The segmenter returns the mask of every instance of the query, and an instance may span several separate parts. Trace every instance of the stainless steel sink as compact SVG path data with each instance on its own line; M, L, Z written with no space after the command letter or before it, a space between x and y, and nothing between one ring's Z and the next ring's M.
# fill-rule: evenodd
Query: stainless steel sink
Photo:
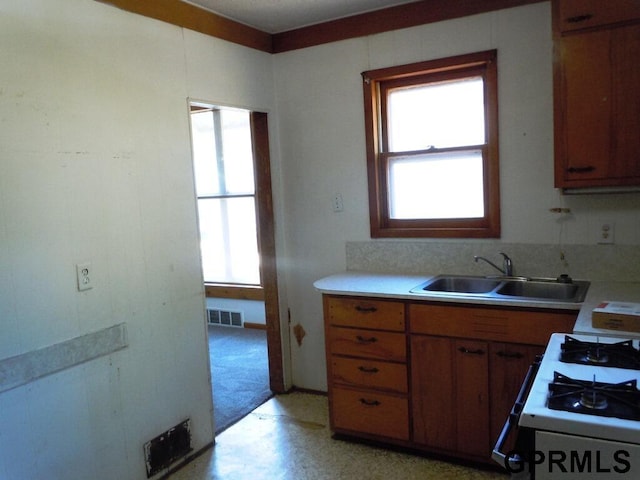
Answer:
M435 278L435 281L430 282L424 286L423 290L434 292L467 293L485 293L493 290L502 283L498 280L481 277L447 276L443 276Z
M579 285L575 283L561 283L549 281L508 281L496 290L496 294L516 297L539 298L566 301L575 301L576 296L580 289ZM584 300L584 296L579 301Z
M412 293L430 294L448 296L468 296L485 298L519 300L542 300L552 302L561 302L580 303L584 301L590 282L584 281L573 281L565 277L557 278L492 277L446 275L438 275L411 290Z

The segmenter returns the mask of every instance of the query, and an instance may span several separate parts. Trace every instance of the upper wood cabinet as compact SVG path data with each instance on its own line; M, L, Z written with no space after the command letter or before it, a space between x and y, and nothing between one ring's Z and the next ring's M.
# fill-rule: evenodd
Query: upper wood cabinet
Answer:
M640 0L553 0L554 54L555 181L556 188L610 187L640 185L640 62Z
M559 0L554 3L556 3L557 22L555 27L561 32L604 26L640 18L640 2L636 0Z

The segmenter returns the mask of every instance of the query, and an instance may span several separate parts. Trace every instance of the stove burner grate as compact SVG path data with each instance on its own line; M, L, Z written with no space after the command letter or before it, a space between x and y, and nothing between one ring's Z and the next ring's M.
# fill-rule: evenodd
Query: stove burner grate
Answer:
M640 370L640 349L634 348L632 340L626 340L614 343L591 342L579 340L567 335L564 342L561 344L560 361L567 363L572 363Z
M576 380L554 371L554 380L549 385L549 392L547 406L551 409L571 412L633 420L640 420L640 392L637 388L637 380L633 379L625 382L615 384L596 382L594 377L593 381Z

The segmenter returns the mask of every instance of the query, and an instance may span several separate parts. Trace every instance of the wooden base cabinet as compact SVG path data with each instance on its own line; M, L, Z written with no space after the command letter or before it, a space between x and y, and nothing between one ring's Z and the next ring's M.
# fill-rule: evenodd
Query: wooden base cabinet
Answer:
M409 317L412 418L413 438L415 442L438 451L468 459L489 462L492 448L516 398L528 368L537 354L542 353L551 334L555 332L571 332L576 319L576 312L535 311L475 306L455 306L443 304L411 303L409 307Z
M505 308L348 297L324 294L324 302L330 420L333 432L481 462L490 462L491 450L509 413L529 366L542 351L552 333L572 331L578 312Z
M335 432L353 435L373 436L388 441L408 441L410 436L409 427L409 413L405 308L403 302L330 296L324 296L326 346L331 428Z

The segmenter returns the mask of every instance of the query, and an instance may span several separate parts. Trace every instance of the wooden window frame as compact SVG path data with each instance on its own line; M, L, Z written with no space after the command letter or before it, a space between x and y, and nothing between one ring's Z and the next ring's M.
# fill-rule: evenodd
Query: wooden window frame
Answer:
M233 284L211 283L205 283L205 296L208 298L222 298L246 300L264 301L264 290L262 286L241 285Z
M500 219L498 121L497 50L490 50L475 53L363 72L363 83L370 222L372 238L395 237L476 238L500 238ZM457 219L393 219L389 217L387 167L390 154L387 150L385 92L392 87L469 77L481 75L484 80L485 112L485 143L475 147L482 151L485 216L481 218ZM453 151L457 149L432 149L412 152L418 154Z

